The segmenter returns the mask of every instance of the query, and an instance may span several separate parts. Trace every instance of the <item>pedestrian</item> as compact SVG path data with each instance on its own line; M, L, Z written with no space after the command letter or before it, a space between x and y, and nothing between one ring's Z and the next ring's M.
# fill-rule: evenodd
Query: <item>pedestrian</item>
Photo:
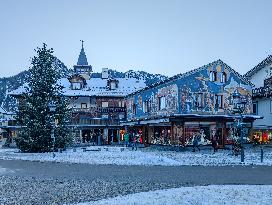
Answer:
M137 135L134 135L132 145L132 150L138 151L137 150Z
M197 148L200 152L199 143L198 135L195 134L193 140L193 152L197 151L196 150L195 148Z
M214 152L212 153L215 153L218 149L218 144L216 138L214 138L216 137L212 138L212 145Z
M129 143L129 133L127 132L126 131L124 135L125 147L128 147Z

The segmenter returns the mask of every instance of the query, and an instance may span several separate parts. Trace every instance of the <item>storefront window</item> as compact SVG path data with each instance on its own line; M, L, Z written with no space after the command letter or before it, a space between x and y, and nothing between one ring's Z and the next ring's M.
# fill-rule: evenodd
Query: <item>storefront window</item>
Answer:
M151 142L151 144L169 145L171 144L171 130L170 126L168 127L155 127L154 130L154 136Z
M257 145L258 144L267 144L271 143L272 139L272 130L254 130L251 135L250 141Z

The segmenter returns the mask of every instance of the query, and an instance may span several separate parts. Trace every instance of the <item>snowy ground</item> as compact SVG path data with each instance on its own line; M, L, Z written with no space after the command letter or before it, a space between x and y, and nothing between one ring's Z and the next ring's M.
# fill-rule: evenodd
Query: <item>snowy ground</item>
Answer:
M52 157L52 153L21 153L16 149L8 149L0 148L0 159L12 160L13 159L36 161L48 161L61 162L76 163L99 164L131 165L144 165L148 166L155 165L169 166L192 165L214 166L235 165L240 165L240 156L236 157L232 155L230 150L219 150L217 153L213 154L211 150L203 150L200 152L194 152L188 151L184 152L166 151L160 151L144 148L133 151L127 148L122 152L120 147L100 147L96 146L87 148L88 149L96 149L101 148L101 151L91 151L83 152L82 148L77 148L76 152L70 149L62 153L57 153L55 158ZM272 149L269 148L264 150L264 162L261 164L260 157L260 148L253 149L252 147L245 150L245 165L272 165Z
M154 191L144 192L111 198L93 202L85 203L81 203L77 205L142 205L140 204L151 205L155 204L158 205L177 205L182 204L187 205L191 204L196 205L200 205L221 204L230 205L234 204L245 205L270 205L272 200L272 185L208 185L210 186L205 186L185 187Z

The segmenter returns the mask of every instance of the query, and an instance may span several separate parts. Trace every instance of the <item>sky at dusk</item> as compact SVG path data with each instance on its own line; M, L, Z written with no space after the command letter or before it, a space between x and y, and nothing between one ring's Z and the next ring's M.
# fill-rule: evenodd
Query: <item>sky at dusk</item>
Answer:
M163 0L73 0L48 0L44 1L38 0L0 0L0 77L6 77L14 75L29 68L30 58L35 54L34 49L44 43L53 48L57 57L70 68L76 63L81 46L81 38L85 41L85 49L89 64L93 66L94 72L100 72L102 68L106 67L120 71L135 70L144 70L151 73L158 73L170 76L190 70L220 59L242 74L246 72L272 53L271 0Z

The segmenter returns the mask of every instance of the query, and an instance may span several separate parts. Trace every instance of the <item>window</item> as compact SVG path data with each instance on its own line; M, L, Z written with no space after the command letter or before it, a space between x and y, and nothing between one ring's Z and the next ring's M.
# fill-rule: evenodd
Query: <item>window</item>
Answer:
M86 109L87 107L87 103L81 103L81 107L82 109Z
M199 108L203 107L203 94L201 93L200 92L197 96L197 103L198 107L201 107Z
M220 77L220 81L221 83L225 83L227 78L226 73L224 72L222 72Z
M272 115L272 100L270 100L270 112Z
M166 108L166 100L165 96L161 96L163 97L159 97L159 110L162 110Z
M102 107L108 107L108 102L106 101L102 101Z
M122 106L120 107L125 107L126 105L125 101L122 101Z
M253 114L256 114L257 116L258 112L258 102L253 102Z
M96 107L96 98L95 97L91 97L90 100L90 106L92 107Z
M210 75L209 78L210 76L210 81L214 82L217 81L217 77L216 79L217 75L217 72L213 71L210 71Z
M81 83L77 82L73 82L75 83L72 83L72 88L73 90L77 90L81 89Z
M110 83L110 89L112 90L116 89L116 82L114 81Z
M215 95L215 107L218 108L223 108L223 95Z
M203 94L201 93L197 93L193 95L193 103L195 108L199 108L203 107L203 103L204 105L203 100Z
M143 112L145 113L149 113L150 111L150 101L144 101L143 106Z
M195 108L198 107L197 96L195 93L193 96L193 104Z
M119 119L121 120L125 119L125 115L123 114L119 114Z
M133 114L136 115L136 104L133 104L132 109Z

